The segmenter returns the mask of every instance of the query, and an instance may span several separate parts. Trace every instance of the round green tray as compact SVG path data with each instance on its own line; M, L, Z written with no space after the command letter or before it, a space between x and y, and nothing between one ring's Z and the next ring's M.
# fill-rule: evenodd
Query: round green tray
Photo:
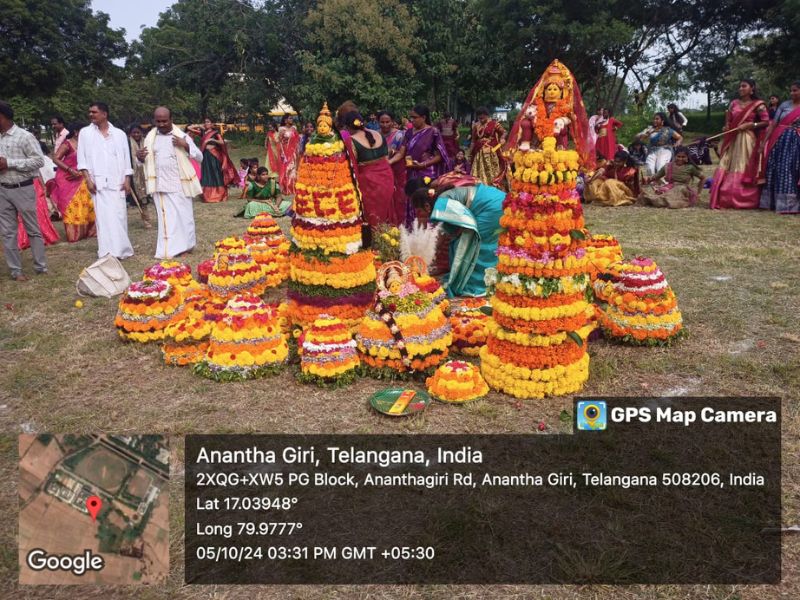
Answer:
M429 394L425 391L415 390L416 395L402 413L396 414L391 414L388 412L399 397L407 388L387 388L376 393L370 397L369 403L372 408L381 413L393 417L401 417L408 416L419 413L425 410L432 400Z

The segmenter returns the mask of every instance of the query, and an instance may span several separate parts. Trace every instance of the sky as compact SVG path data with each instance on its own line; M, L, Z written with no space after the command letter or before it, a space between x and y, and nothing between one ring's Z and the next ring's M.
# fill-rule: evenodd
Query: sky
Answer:
M173 4L173 0L92 0L92 6L93 10L107 13L110 17L110 26L115 29L124 27L126 38L129 42L138 38L142 27L154 26L157 22L159 14Z

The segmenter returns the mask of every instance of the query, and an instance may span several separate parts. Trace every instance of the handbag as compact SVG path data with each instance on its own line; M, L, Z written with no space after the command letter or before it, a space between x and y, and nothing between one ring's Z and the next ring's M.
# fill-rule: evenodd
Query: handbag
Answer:
M82 271L76 283L76 290L79 295L110 298L123 293L131 283L130 277L119 260L110 254L107 254Z

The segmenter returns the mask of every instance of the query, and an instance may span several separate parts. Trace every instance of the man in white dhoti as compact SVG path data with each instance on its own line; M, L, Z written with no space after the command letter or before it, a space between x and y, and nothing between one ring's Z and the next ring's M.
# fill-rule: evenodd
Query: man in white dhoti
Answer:
M201 162L204 157L191 138L173 124L170 109L159 106L154 112L154 127L145 137L143 148L137 152L137 159L143 163L147 192L153 199L158 219L158 237L155 258L168 259L191 251L196 244L195 227L193 212L193 197L202 194L202 188L189 158Z
M132 172L128 139L123 131L115 127L108 121L109 109L105 103L97 102L90 105L89 116L91 124L81 130L77 154L77 167L82 172L93 201L98 244L98 257L110 254L120 259L131 257L134 253L128 234L126 194L130 194Z

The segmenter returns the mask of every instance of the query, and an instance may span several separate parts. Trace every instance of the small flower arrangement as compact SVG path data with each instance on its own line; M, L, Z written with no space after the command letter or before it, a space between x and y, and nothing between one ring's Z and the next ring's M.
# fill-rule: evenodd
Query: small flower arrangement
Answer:
M170 324L183 318L185 310L181 294L178 290L166 281L146 280L132 283L122 296L119 302L115 323L119 336L124 339L143 343L162 340L166 329Z
M489 388L477 367L467 362L452 360L442 365L435 371L434 375L426 380L427 389L431 396L444 402L461 403L481 398L488 393Z

